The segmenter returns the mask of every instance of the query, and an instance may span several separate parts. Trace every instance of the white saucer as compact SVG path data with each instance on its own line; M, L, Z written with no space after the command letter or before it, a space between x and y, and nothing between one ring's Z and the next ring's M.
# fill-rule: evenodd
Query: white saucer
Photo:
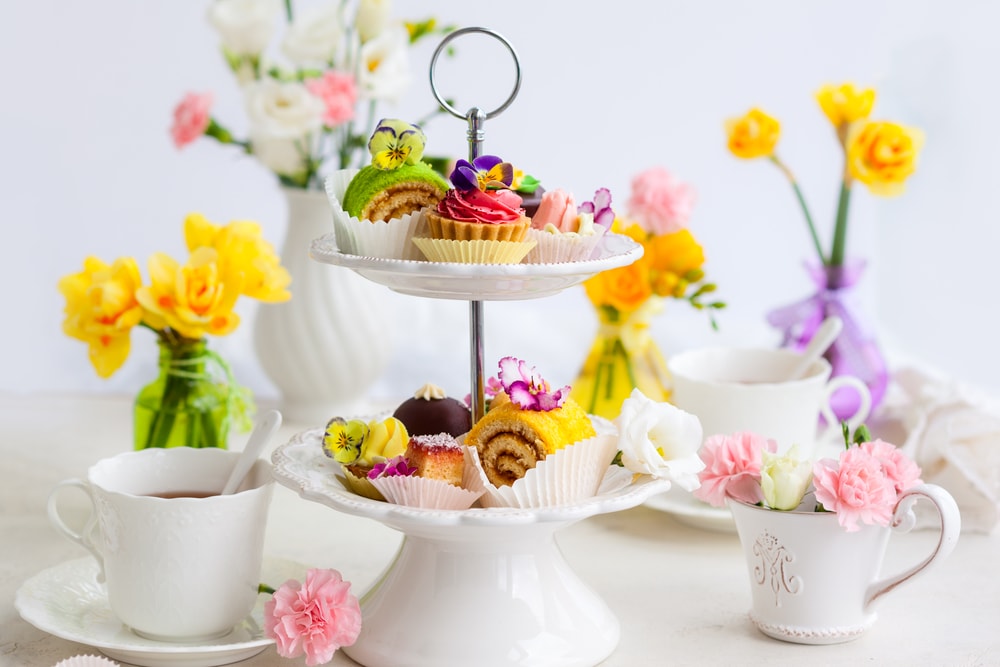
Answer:
M652 496L646 500L644 504L651 508L672 514L677 521L696 528L715 532L736 533L735 523L728 508L717 508L707 504L693 497L691 493L675 486L664 493Z
M15 606L23 619L38 628L55 636L96 648L110 658L145 667L211 667L228 664L252 657L275 642L263 633L263 607L269 596L261 594L251 614L229 634L219 639L193 644L178 644L154 641L134 634L115 617L108 604L105 585L96 582L97 564L93 558L88 557L63 563L43 571L24 582L16 593ZM291 562L265 558L262 568L262 581L275 586L291 578L303 578L307 567Z

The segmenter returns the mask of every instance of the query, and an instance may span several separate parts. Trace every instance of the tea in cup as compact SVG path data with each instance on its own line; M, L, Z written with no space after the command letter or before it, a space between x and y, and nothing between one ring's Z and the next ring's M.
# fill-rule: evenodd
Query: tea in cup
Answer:
M194 642L225 636L252 611L257 598L266 522L274 484L269 461L257 460L236 493L219 495L241 453L213 448L199 449L180 447L127 452L100 461L89 469L85 480L71 479L59 483L48 496L48 516L57 531L89 550L100 564L99 580L106 581L109 606L118 618L137 634L157 641ZM59 513L57 498L69 487L81 488L88 496L93 509L83 529L78 532L68 526Z
M801 357L796 351L784 349L744 348L702 348L685 351L673 357L668 363L673 382L671 402L678 407L697 416L702 424L704 436L749 431L777 441L779 452L785 452L793 445L798 445L800 456L811 457L821 453L816 449L841 438L842 429L831 407L831 396L845 386L856 391L859 397L858 410L846 420L852 431L868 417L871 406L871 397L867 386L857 378L849 376L830 377L832 369L825 359L817 359L799 379L788 379ZM826 425L820 428L821 418Z

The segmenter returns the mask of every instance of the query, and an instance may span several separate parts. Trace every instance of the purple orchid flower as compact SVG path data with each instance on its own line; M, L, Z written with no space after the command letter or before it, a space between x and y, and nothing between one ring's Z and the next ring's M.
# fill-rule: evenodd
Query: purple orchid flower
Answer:
M485 155L475 158L472 162L462 159L457 160L456 165L451 174L450 179L456 190L465 192L478 189L480 190L509 188L513 181L514 168L511 164L494 155Z
M404 476L413 476L418 469L414 466L410 466L408 461L403 454L379 463L376 463L369 472L367 476L370 479L375 479L381 477Z
M512 402L524 410L543 411L554 410L562 405L569 393L571 387L567 386L553 392L548 382L544 380L534 367L529 368L525 362L512 357L505 357L499 361L500 370L499 377L502 386Z
M605 188L601 188L596 191L592 201L584 201L578 208L578 213L587 213L593 215L594 219L594 224L610 230L615 218L615 214L611 207L612 198L609 189Z

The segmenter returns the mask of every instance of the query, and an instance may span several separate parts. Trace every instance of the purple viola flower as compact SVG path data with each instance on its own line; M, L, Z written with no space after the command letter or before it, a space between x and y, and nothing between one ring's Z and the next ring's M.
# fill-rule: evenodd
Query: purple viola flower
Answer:
M414 466L410 466L408 461L403 454L379 463L376 463L367 475L369 479L375 479L381 477L404 476L411 476L415 474L418 469Z
M578 213L587 213L593 215L594 219L594 224L610 230L615 218L615 214L611 208L611 194L608 188L600 188L595 193L593 200L583 202L578 208Z
M472 162L462 159L457 160L456 165L451 174L450 179L456 190L463 191L509 188L513 181L514 170L512 165L493 155L485 155L475 158Z

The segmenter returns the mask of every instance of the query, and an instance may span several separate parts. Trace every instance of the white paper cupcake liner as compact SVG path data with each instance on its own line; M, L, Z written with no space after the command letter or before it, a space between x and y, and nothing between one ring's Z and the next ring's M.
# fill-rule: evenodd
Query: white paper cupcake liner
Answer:
M411 241L429 261L471 264L519 264L536 244L534 238L522 241L464 240L436 239L421 236L418 232Z
M533 228L528 230L529 237L537 242L536 246L529 252L524 261L531 264L548 263L559 263L588 260L593 256L602 240L606 229L598 226L594 228L595 233L588 236L582 236L575 234L555 234Z
M343 253L373 257L422 261L424 257L413 245L411 240L415 234L425 233L426 223L424 216L420 211L387 221L376 221L362 220L349 215L343 208L341 201L350 181L359 170L340 170L328 176L325 182L326 193L333 210L334 229L338 247Z
M567 446L548 456L510 486L495 487L489 482L482 468L476 450L470 448L476 468L486 492L478 501L482 507L509 507L522 509L555 506L574 503L595 496L602 483L617 450L617 436L612 434L601 434Z
M411 476L389 476L370 480L373 486L379 490L388 502L400 505L425 509L448 510L467 510L482 494L484 490L471 490L455 486L441 480Z

